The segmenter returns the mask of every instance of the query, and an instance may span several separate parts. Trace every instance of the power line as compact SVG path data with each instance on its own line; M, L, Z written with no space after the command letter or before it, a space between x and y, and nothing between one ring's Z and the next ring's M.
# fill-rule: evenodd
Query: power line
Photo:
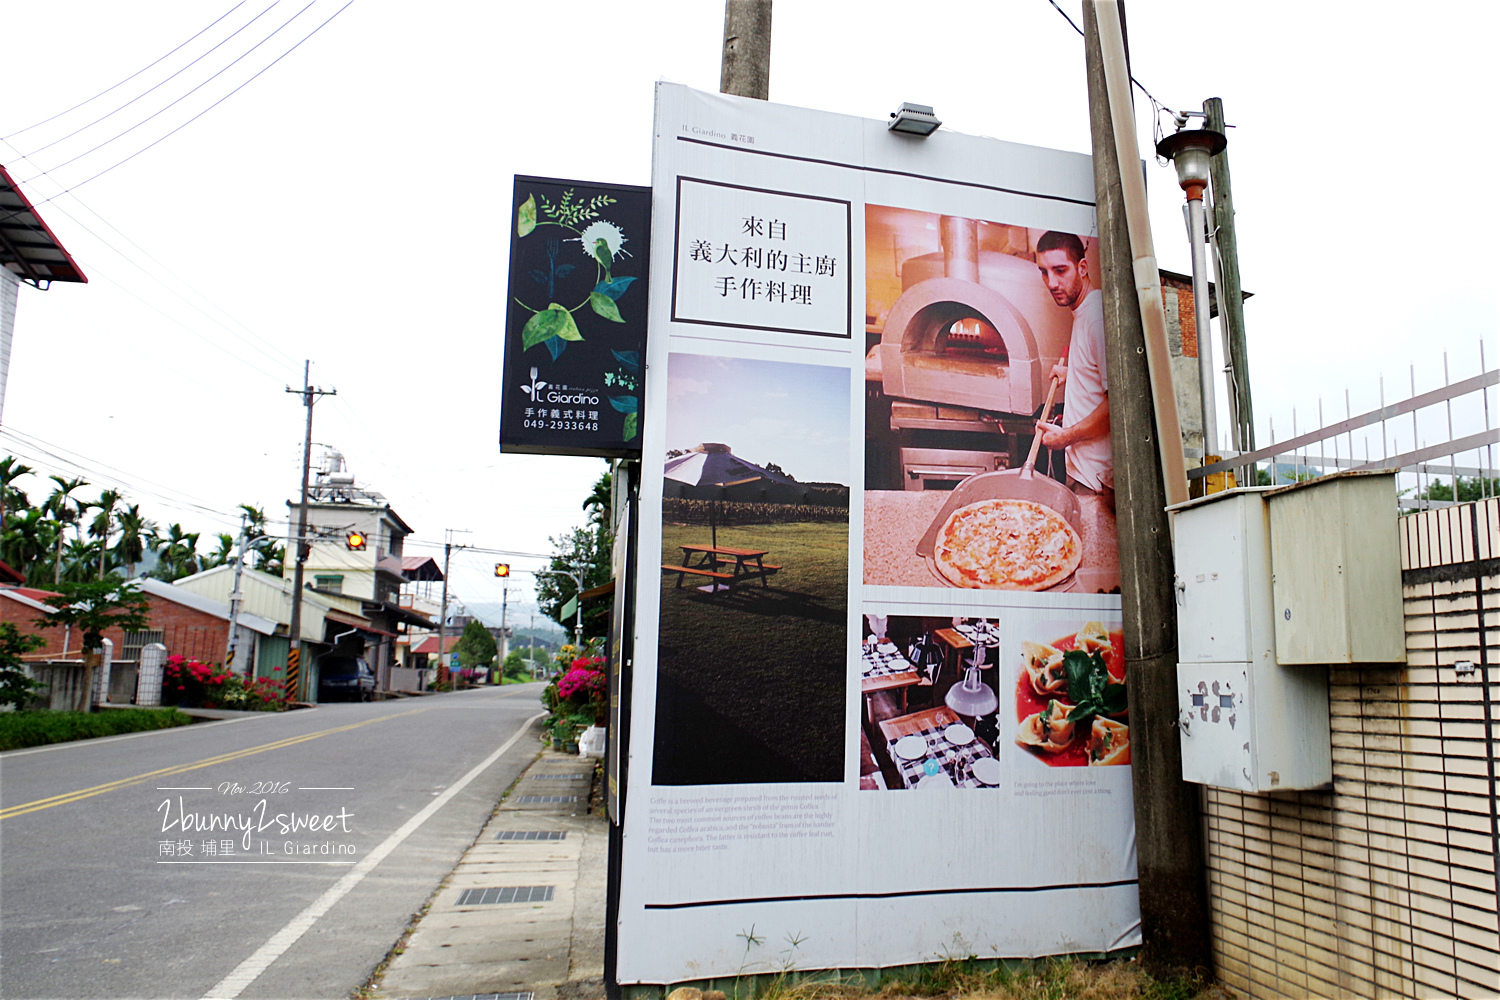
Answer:
M227 43L243 31L250 27L253 23L279 3L279 0L273 0L273 3L228 36L202 54L150 88L100 117L49 143L34 150L28 154L23 154L23 158L28 159L43 151L61 143L102 122L147 96L188 70ZM161 113L188 96L199 88L195 88L184 95L146 119L131 127L133 129L156 115ZM219 74L215 75L204 81L199 87L207 84ZM219 73L223 72L235 64L232 62ZM253 47L239 58L241 58L253 51ZM115 140L111 139L100 145L105 145ZM118 138L127 133L121 133L114 138ZM101 148L96 145L95 149ZM67 164L59 164L62 166Z
M228 64L174 100L145 118L130 126L112 137L77 155L69 159L55 165L50 168L51 171L56 171L71 164L116 141L162 114L201 89L226 72L252 53L282 30L314 4L317 0L310 0L305 6L290 18L274 29L254 45L238 56ZM28 179L26 183L36 180L40 174ZM196 119L190 119L187 124ZM143 150L137 152L143 152Z
M42 200L41 202L36 203L35 207L45 204L54 200L64 194L68 194L80 187L92 182L147 151L188 126L229 98L233 96L250 83L262 75L305 42L350 6L355 0L348 0L345 4L301 39L266 66L227 94L222 97L179 126L141 149L110 166L89 177L84 180L72 185L58 194ZM19 213L12 212L12 216ZM69 163L74 162L70 159ZM310 2L308 6L313 5ZM35 180L34 176L31 180ZM304 11L308 8L303 8Z
M1130 78L1132 83L1150 100L1154 107L1171 111L1173 110L1155 99L1139 80L1132 75ZM1047 0L1051 5L1061 15L1080 37L1084 37L1084 32L1059 5L1056 0Z
M116 89L160 63L195 40L243 5L245 0L239 2L191 37L151 63L122 80L89 98L49 117L1 138L9 139L48 123L90 103Z

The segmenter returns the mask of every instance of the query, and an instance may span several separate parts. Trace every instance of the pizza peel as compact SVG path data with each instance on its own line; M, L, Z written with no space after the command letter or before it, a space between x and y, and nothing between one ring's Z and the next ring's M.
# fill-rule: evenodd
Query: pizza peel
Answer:
M973 503L994 499L1012 499L1036 502L1057 511L1078 534L1081 544L1083 535L1078 500L1066 486L1050 476L1035 474L1034 466L1042 439L1037 435L1034 439L1027 460L1021 468L976 474L961 482L953 490L917 544L916 553L925 560L933 573L948 586L954 586L937 568L933 557L938 533L953 511ZM1058 381L1054 375L1042 413L1050 412ZM1048 590L1067 589L1075 575L1070 575Z

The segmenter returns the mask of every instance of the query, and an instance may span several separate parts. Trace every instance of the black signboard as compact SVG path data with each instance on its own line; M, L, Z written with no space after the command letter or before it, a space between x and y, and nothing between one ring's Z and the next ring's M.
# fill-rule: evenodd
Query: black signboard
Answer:
M640 453L647 317L651 188L519 176L515 176L500 437L500 451L509 453L638 458Z

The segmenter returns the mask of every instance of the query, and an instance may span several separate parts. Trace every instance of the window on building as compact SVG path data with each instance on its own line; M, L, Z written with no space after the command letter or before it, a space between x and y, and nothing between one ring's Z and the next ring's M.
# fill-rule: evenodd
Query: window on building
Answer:
M329 593L336 594L342 594L343 575L316 575L314 585L316 589Z
M139 662L142 648L150 644L164 642L164 630L148 630L135 632L124 632L124 648L117 659L127 662Z

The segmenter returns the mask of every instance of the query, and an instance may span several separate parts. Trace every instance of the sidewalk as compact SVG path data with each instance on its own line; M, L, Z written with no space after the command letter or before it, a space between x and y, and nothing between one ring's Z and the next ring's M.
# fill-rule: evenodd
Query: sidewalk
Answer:
M603 997L603 949L608 819L587 814L594 761L546 749L528 768L430 902L368 996L405 1000L487 997L502 993L512 1000L585 1000Z

